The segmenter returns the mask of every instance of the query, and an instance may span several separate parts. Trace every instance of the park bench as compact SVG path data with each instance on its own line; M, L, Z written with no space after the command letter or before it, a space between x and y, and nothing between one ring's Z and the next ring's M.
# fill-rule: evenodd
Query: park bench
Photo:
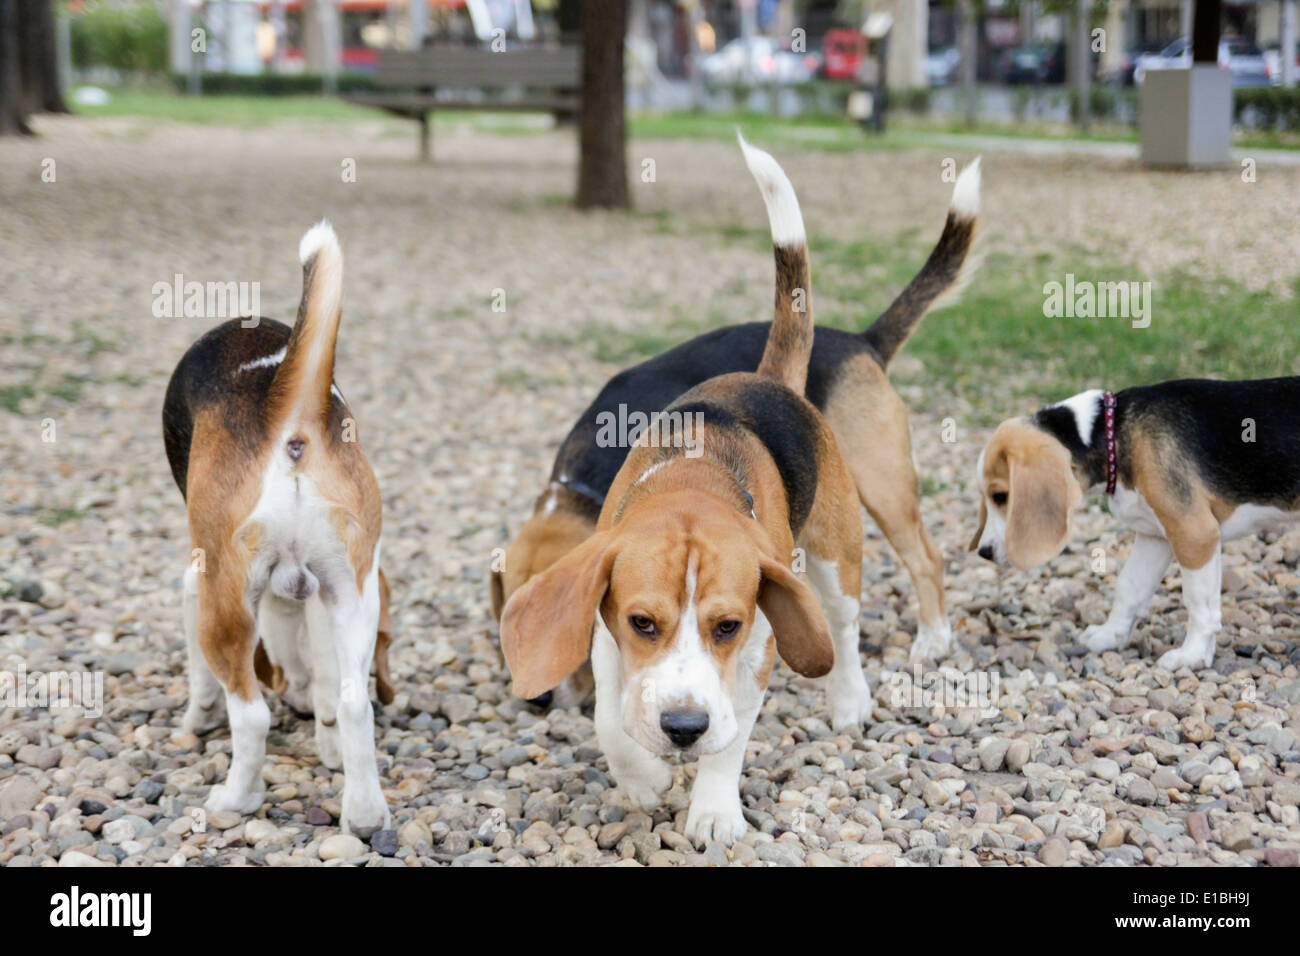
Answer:
M578 46L552 46L514 49L495 52L478 48L430 47L419 50L380 50L373 78L375 90L345 94L346 101L377 108L419 122L421 159L430 158L430 114L438 110L507 110L551 112L561 121L576 116L580 105L581 59Z

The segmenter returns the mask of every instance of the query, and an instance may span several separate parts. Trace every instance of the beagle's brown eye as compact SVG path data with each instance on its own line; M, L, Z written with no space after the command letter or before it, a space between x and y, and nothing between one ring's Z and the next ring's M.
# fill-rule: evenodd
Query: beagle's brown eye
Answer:
M1008 500L1008 494L1005 492L993 492L990 497L994 505L1000 507L1005 506Z
M655 636L656 632L655 624L650 618L640 615L632 615L629 619L629 623L636 632L644 636L649 637Z
M736 620L725 620L718 623L715 627L715 639L719 641L727 641L736 635L740 628L740 621Z

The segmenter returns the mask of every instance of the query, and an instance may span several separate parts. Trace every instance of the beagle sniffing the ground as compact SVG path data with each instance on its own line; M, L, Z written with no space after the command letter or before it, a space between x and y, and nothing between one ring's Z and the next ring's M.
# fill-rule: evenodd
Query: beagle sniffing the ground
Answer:
M502 646L519 696L531 699L556 686L590 657L596 683L596 731L615 780L638 806L657 807L674 778L663 756L677 752L699 760L685 828L688 839L732 843L746 831L738 785L746 748L777 654L802 676L826 677L832 721L837 730L858 725L870 715L871 699L858 655L861 525L853 480L828 423L803 395L813 339L808 254L802 219L792 185L774 158L740 141L767 207L776 257L777 311L757 371L714 376L686 393L666 409L669 426L652 440L648 431L629 452L606 495L595 533L519 588L504 606L501 623ZM791 570L797 544L812 587Z
M817 327L807 371L806 395L832 428L860 500L903 562L917 591L919 606L917 635L912 647L912 660L943 658L951 646L952 634L944 606L942 556L922 525L906 407L887 379L887 365L929 310L956 298L975 268L977 257L972 253L980 201L980 167L977 159L958 177L941 237L920 272L864 334ZM491 574L491 604L496 619L512 594L592 535L613 481L628 452L628 443L602 440L602 423L615 420L647 419L711 376L756 369L765 350L771 324L755 322L712 330L613 377L572 427L557 454L548 485L535 502L534 512L507 550L503 567ZM562 703L571 704L589 688L590 680L567 681Z
M1088 494L1105 491L1113 515L1137 536L1131 555L1119 573L1116 601L1106 623L1088 627L1081 640L1095 652L1127 647L1136 618L1144 614L1172 558L1182 567L1182 590L1189 617L1183 645L1160 656L1158 665L1170 670L1211 666L1216 650L1215 634L1221 626L1221 542L1296 519L1300 496L1300 377L1249 381L1178 380L1111 393L1090 390L1024 418L1005 421L996 430L979 459L980 526L969 546L983 557L1027 570L1059 554L1068 539L1070 510Z
M184 355L170 380L163 411L164 437L172 473L185 499L195 557L184 578L184 615L189 654L190 697L182 728L200 734L219 725L223 703L232 731L232 763L225 783L211 788L207 808L254 814L263 802L262 770L270 715L258 684L259 670L280 685L294 710L314 713L319 758L325 766L346 771L341 823L343 830L364 835L386 826L390 817L375 763L373 713L366 688L378 631L387 626L387 588L380 571L381 500L376 479L357 438L351 411L333 381L335 344L340 317L343 258L334 230L324 221L304 234L299 251L304 273L303 295L294 328L264 318L251 328L234 319L204 334Z

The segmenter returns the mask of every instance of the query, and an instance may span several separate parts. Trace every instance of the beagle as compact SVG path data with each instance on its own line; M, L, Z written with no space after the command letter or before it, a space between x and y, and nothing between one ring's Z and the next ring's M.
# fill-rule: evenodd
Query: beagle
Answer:
M1160 656L1158 665L1168 670L1212 666L1221 619L1221 542L1294 520L1300 512L1300 377L1250 381L1179 380L1112 393L1092 390L999 426L978 459L979 527L969 545L984 558L1028 570L1061 552L1068 538L1070 512L1087 494L1106 492L1111 513L1137 536L1134 549L1118 575L1116 600L1107 621L1086 629L1081 641L1094 653L1127 647L1136 618L1144 614L1172 558L1181 566L1188 623L1183 645Z
M304 274L302 298L294 328L264 318L250 328L234 319L207 332L184 354L170 380L163 408L164 439L172 473L186 501L194 558L183 579L190 694L182 729L199 735L219 725L223 703L232 732L232 761L225 783L211 789L207 809L255 813L263 802L262 768L270 714L258 684L258 672L278 686L293 709L313 713L320 762L346 773L341 822L344 831L365 835L388 825L389 811L378 780L368 676L379 630L387 631L387 584L380 571L381 501L376 479L357 438L351 410L333 381L335 345L340 317L343 259L334 230L324 221L306 232L298 249ZM386 662L381 662L381 695L387 679Z
M861 524L853 482L828 422L803 395L813 342L808 253L801 214L792 186L775 159L741 140L742 150L767 206L776 257L777 313L756 371L710 377L670 404L657 442L643 432L612 480L593 534L511 594L501 615L501 641L518 696L532 698L551 689L591 658L596 690L595 729L613 775L635 805L657 807L674 776L662 756L676 752L699 761L684 833L698 844L711 839L730 845L746 831L738 787L746 748L777 654L800 675L825 677L834 727L858 726L870 713L871 699L858 654ZM792 570L792 563L806 568L811 587Z
M905 565L919 596L919 622L911 653L913 660L942 658L951 647L952 635L944 604L942 557L922 524L906 408L886 376L887 365L928 311L955 299L976 268L977 258L972 253L980 201L980 170L977 158L958 177L942 234L921 271L864 334L817 326L807 372L806 398L818 409L834 433L860 500ZM765 348L771 324L754 322L712 330L612 377L573 427L557 453L548 485L536 500L533 514L506 551L503 566L494 568L490 578L492 612L497 621L508 598L533 576L541 573L592 535L611 485L626 456L628 444L602 440L601 423L621 415L643 421L713 375L756 369ZM565 683L559 698L571 705L586 695L591 683L581 672ZM536 702L545 705L552 699L549 691Z

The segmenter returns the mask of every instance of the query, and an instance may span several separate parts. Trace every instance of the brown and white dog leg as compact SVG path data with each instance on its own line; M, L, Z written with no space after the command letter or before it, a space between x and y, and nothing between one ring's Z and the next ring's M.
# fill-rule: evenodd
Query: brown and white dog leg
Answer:
M209 570L200 576L198 636L200 646L211 672L224 688L232 739L231 765L224 783L212 787L204 806L210 811L233 811L244 814L253 814L262 806L264 795L262 773L270 714L261 692L253 666L255 635L253 618L246 604L242 577L212 569L210 564Z
M906 406L865 358L841 387L826 412L862 503L906 568L918 596L918 630L909 655L913 663L925 659L936 661L946 656L952 645L952 631L946 614L943 590L943 558L921 521Z
M208 666L199 643L199 572L192 563L184 574L184 624L187 642L188 659L189 701L180 727L183 733L201 735L220 727L224 714L224 691Z

